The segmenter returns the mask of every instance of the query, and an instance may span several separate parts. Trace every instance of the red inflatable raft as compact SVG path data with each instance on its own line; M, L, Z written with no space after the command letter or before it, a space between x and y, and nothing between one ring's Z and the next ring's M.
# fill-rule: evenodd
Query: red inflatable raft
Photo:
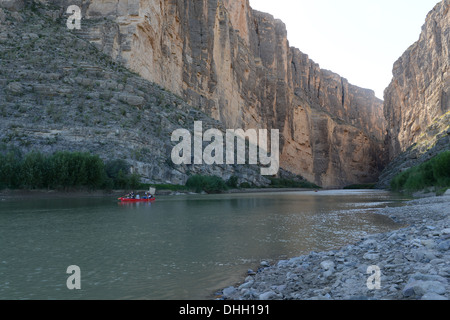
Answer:
M130 203L147 202L152 202L156 201L156 198L144 199L139 199L125 198L121 197L123 198L119 198L120 201L126 203Z

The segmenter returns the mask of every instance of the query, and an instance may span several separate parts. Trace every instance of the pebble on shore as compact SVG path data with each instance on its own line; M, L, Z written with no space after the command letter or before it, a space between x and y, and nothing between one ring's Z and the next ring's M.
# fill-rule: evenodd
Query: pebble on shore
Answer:
M380 209L378 213L391 217L406 227L391 232L371 235L354 244L346 246L340 249L326 252L313 252L303 256L281 261L270 267L267 262L263 262L258 272L249 274L243 283L236 287L229 287L222 291L222 299L231 300L449 300L450 293L450 193L440 197L432 197L413 200L400 207L388 207Z

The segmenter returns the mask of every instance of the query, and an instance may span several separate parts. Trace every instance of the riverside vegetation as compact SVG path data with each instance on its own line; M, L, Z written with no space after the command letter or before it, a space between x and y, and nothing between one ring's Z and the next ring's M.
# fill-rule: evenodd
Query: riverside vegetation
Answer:
M85 189L89 190L108 189L125 189L129 188L134 189L140 187L140 179L139 175L129 173L129 164L123 160L113 160L105 162L97 155L93 155L85 152L64 152L62 151L51 154L45 154L38 152L32 152L24 155L18 150L0 153L0 189L4 188L15 189L45 189L68 190L76 190Z
M421 191L427 189L432 189L439 194L443 194L450 186L450 151L445 151L430 160L409 169L397 175L391 182L391 189L395 191L405 191L410 192Z
M246 182L239 184L238 181L238 177L233 176L226 181L217 176L206 176L196 175L189 178L186 184L187 189L198 193L202 192L211 193L219 193L231 189L250 189L256 187ZM316 185L304 180L299 177L294 178L268 178L271 182L267 188L281 188L314 189L321 189Z
M18 149L9 150L4 144L0 153L0 190L5 188L14 189L41 189L66 190L77 190L84 189L88 190L137 189L152 187L175 191L190 191L198 193L204 192L209 193L219 193L230 189L249 188L255 187L247 183L238 184L238 176L232 176L226 181L217 176L192 175L187 181L185 185L157 184L147 184L141 183L141 176L136 173L130 173L130 166L126 161L121 159L105 161L98 156L85 152L77 152L59 151L52 154L45 154L35 151L25 154ZM279 179L271 178L271 188L318 188L317 186L301 179Z

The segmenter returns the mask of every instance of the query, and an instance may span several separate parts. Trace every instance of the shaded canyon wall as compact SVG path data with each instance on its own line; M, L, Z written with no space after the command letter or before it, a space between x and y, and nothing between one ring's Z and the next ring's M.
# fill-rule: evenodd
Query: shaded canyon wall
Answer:
M443 0L432 9L427 16L418 41L411 45L399 59L394 64L392 81L385 91L385 99L384 110L388 126L387 147L390 156L389 164L381 174L379 179L378 188L388 188L391 181L398 173L429 160L445 150L450 150L450 53L449 49L450 39L450 0Z
M406 51L394 64L392 81L385 91L385 116L388 122L389 138L389 152L391 160L407 150L410 146L421 141L428 128L435 123L439 122L443 115L450 111L450 53L449 49L450 41L450 0L444 0L435 6L433 10L428 14L418 41L409 47Z

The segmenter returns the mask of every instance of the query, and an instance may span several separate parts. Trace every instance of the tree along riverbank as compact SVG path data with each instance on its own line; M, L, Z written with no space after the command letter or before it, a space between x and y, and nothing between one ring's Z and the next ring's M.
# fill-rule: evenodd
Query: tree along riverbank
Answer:
M422 198L409 201L403 206L378 209L376 213L388 216L398 223L401 228L388 233L369 235L357 243L346 246L340 249L326 252L312 252L306 255L278 262L270 267L267 262L262 262L257 272L249 271L249 275L241 284L223 289L216 297L217 299L236 300L397 300L448 300L450 296L450 191L443 196Z
M99 156L85 152L74 152L62 151L51 154L46 154L39 152L31 152L24 155L20 150L15 149L4 153L0 152L0 189L33 190L39 190L43 189L52 190L72 191L97 190L107 190L135 188L140 187L140 177L136 174L130 173L130 165L124 160L119 159L115 160L103 161Z
M49 154L34 151L24 154L18 149L14 148L10 150L0 150L0 189L19 190L49 190L78 193L86 191L91 192L119 190L146 190L151 187L160 190L169 190L174 192L217 193L248 189L252 189L256 186L242 180L237 176L232 176L225 180L220 176L193 175L189 177L184 185L160 184L144 184L139 174L131 171L131 165L123 159L118 159L105 161L97 155L86 152L77 152L61 151ZM292 189L321 189L318 186L305 180L301 177L289 174L289 178L282 177L278 178L271 177L267 179L267 188Z

